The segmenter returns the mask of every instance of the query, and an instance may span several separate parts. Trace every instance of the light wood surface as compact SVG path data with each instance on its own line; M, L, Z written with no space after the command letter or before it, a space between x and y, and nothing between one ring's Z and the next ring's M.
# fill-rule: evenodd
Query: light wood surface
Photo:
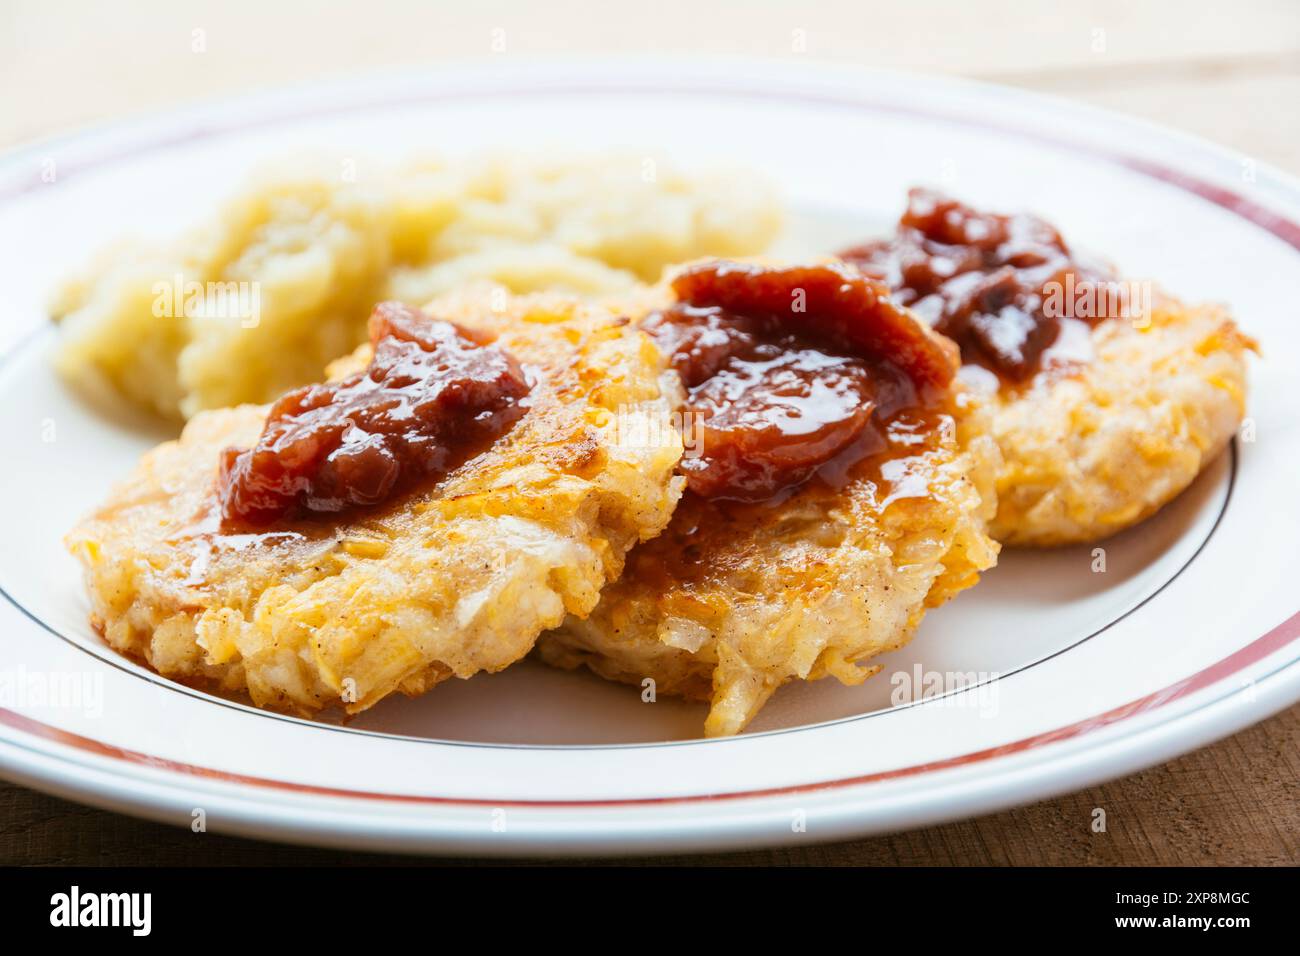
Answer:
M152 0L103 5L54 0L6 0L0 8L0 149L76 128L206 98L369 69L476 58L566 54L693 53L815 59L958 74L1072 98L1186 130L1293 173L1300 173L1300 3L1284 0L1250 2L1042 3L1032 0L888 3L659 0L655 3L500 0L449 3L383 0L337 5L304 0L231 0L213 4ZM1128 778L1055 800L970 821L851 843L680 859L709 864L1294 864L1300 862L1300 706L1212 746ZM148 824L0 783L0 864L385 863L389 858L262 844ZM1091 832L1092 811L1106 809L1107 832ZM796 52L793 31L802 31L806 49Z

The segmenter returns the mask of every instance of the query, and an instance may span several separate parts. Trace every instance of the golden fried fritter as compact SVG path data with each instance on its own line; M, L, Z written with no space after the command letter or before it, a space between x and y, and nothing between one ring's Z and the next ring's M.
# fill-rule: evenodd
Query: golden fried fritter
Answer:
M1219 306L1190 307L1168 297L1156 300L1149 316L1136 321L1111 318L1091 330L1092 359L1062 374L1044 373L1022 388L1003 387L988 397L992 433L1005 460L997 479L999 508L991 532L1004 544L1046 546L1099 540L1144 520L1186 488L1227 444L1245 416L1246 354L1257 347Z
M255 405L202 413L191 421L180 438L154 449L105 505L70 534L67 543L84 565L96 624L114 649L143 659L165 676L247 692L258 706L308 714L337 703L356 713L396 690L415 695L449 677L499 670L528 653L539 631L591 611L605 582L620 574L627 549L659 532L668 521L681 489L674 472L682 443L670 420L678 398L676 382L649 338L603 310L555 297L508 298L498 292L433 303L431 315L500 334L496 343L518 359L535 379L524 416L494 444L436 484L342 519L287 519L266 533L222 534L214 512L218 457L227 446L248 447L259 437L268 409ZM335 369L340 374L367 362L361 352Z
M888 284L896 297L961 345L965 376L989 401L992 431L1005 460L998 478L999 509L992 531L1001 542L1019 545L1058 545L1099 540L1143 520L1183 490L1226 444L1245 414L1245 352L1257 348L1218 306L1189 307L1153 292L1151 283L1121 281L1110 267L1076 255L1056 228L1036 215L985 212L929 189L912 189L894 235L844 250L841 257Z
M573 616L538 641L538 656L555 666L589 668L607 678L635 684L653 679L655 691L711 702L705 733L712 737L740 732L781 684L833 675L845 683L859 683L877 670L857 663L906 643L926 612L976 582L980 572L995 564L998 547L984 529L995 508L991 481L997 465L996 446L982 433L982 417L963 395L945 391L937 400L897 415L883 431L885 446L853 464L842 482L809 481L787 496L757 503L706 497L687 491L665 533L633 550L623 577L608 587L590 617ZM790 303L789 289L772 289L773 282L803 287L812 270L777 269L756 277L764 300ZM887 353L901 341L923 346L933 333L911 315L900 314L913 327L880 343ZM841 303L861 302L856 279L837 272L845 284L832 298ZM946 343L930 356L951 355L945 382L956 366L955 349ZM805 324L820 322L811 292ZM685 296L697 282L678 282L677 291ZM903 348L900 365L915 351Z
M607 588L590 618L568 617L561 629L542 635L537 650L544 661L564 668L585 665L606 678L636 684L653 678L656 690L712 703L704 730L709 737L739 732L783 682L833 676L847 684L857 684L878 671L856 663L906 644L925 613L971 585L996 561L997 546L984 531L993 506L991 473L996 454L986 438L974 438L963 451L955 437L921 451L899 447L890 474L906 475L901 482L860 479L840 492L809 488L775 508L709 502L686 495L666 533L634 550L623 578Z

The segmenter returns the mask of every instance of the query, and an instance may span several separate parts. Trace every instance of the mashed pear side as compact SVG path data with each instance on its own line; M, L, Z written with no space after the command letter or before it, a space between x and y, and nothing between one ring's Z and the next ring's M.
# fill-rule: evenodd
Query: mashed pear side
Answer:
M709 255L732 256L762 251L780 226L779 208L765 183L733 171L695 177L637 155L576 161L524 162L500 158L419 164L344 178L334 166L263 172L210 222L175 243L116 247L60 291L51 309L64 334L57 367L68 380L86 389L106 389L170 418L187 418L204 409L271 400L288 389L315 379L323 365L364 340L366 318L375 302L389 297L416 304L475 281L488 279L518 293L551 290L586 295L620 295L657 278L668 264Z

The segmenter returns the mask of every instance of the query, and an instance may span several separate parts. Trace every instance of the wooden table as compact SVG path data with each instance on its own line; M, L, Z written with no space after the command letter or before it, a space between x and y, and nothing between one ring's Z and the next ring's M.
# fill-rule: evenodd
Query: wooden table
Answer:
M374 67L515 54L675 52L797 57L954 73L1061 95L1134 114L1216 140L1250 157L1300 173L1300 5L1284 0L1239 3L1215 15L1213 5L1165 0L1135 5L1118 0L1045 5L1032 0L1002 0L964 5L935 1L875 5L858 0L746 5L743 20L734 5L668 0L619 8L600 0L426 4L411 0L372 0L349 11L307 3L234 0L203 9L168 0L139 0L130 7L76 4L68 0L10 0L0 12L0 89L32 92L7 96L0 122L0 148L83 124L212 96ZM697 863L930 864L1300 864L1300 706L1212 746L1129 778L1061 798L970 821L851 843L682 859ZM148 824L0 783L0 864L301 864L407 862L385 857L263 844ZM1107 810L1108 832L1094 835L1089 826L1096 806ZM493 54L492 42L503 38L506 51Z

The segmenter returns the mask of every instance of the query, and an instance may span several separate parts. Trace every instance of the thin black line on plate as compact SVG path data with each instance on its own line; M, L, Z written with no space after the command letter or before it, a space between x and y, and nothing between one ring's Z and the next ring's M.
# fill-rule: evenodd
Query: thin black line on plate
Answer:
M78 759L75 755L82 752L74 748L70 754L62 750L56 751L39 748L25 742L22 738L0 739L0 747L8 746L40 757L56 759L61 763L79 767L94 767L94 764L83 759ZM1184 720L1193 715L1200 713L1233 697L1242 690L1238 687L1211 699L1206 700L1189 710L1179 713L1173 713L1139 731L1139 735L1151 734L1172 723ZM1294 658L1281 664L1274 669L1252 680L1251 684L1257 688L1293 667L1299 659ZM771 799L781 795L758 792L760 793L741 793L738 797L751 800L756 799L760 800ZM173 790L179 789L173 781L177 774L172 774L167 777L165 782L157 785ZM701 803L707 803L712 798L708 795L683 798L692 802ZM300 793L299 796L304 799L330 798L320 794ZM826 781L812 786L819 788L835 785L842 785L840 781ZM874 781L852 784L859 787L880 785L881 781ZM198 777L187 775L184 779L188 781L206 781L212 778ZM511 802L505 799L484 801L479 799L478 803L489 802L507 805ZM542 804L535 807L531 806L526 809L548 810L552 807ZM1048 760L1053 760L1053 750L1040 751L1048 754ZM194 793L193 788L182 788L186 794ZM111 806L100 805L117 812L122 812ZM83 795L65 798L81 800ZM738 738L717 738L714 740L733 740ZM616 810L628 804L615 804ZM148 766L134 763L129 766L136 767ZM678 801L668 801L667 805L675 805ZM1095 748L1087 747L1084 752ZM601 809L598 807L592 807L588 809ZM56 796L61 795L51 790ZM639 809L645 810L643 804ZM447 802L455 802L453 798ZM293 832L302 832L297 829Z
M1237 443L1235 437L1230 445L1231 459L1228 488L1212 527L1190 557L1162 584L1139 602L1099 628L1069 645L1005 673L996 675L986 680L938 695L871 712L788 728L744 734L733 737L618 744L515 744L450 740L389 733L324 723L265 710L210 694L171 681L138 668L125 666L111 648L102 646L112 656L102 655L57 629L21 603L0 584L0 595L25 616L46 631L85 654L118 670L161 688L252 716L281 721L308 728L415 743L459 747L540 750L612 750L674 747L722 743L729 740L750 739L805 732L891 714L910 708L932 704L959 693L964 693L1019 674L1077 648L1130 616L1154 599L1179 577L1201 554L1217 532L1226 514L1235 489L1238 463ZM48 329L36 331L0 360L0 374L20 355L49 334Z
M1036 130L990 123L987 119L927 111L855 97L847 98L834 94L787 93L786 100L821 103L836 108L929 117L953 124L971 126L1048 144L1059 150L1083 150L1097 158L1187 191L1201 200L1220 206L1300 250L1292 232L1285 236L1267 227L1242 208L1241 202L1228 202L1224 195L1210 194L1170 175L1174 172L1107 149L1049 137ZM516 95L516 89L493 89L420 91L402 96L386 95L381 99L308 110L298 109L229 124L210 123L161 137L91 161L83 168L110 165L143 153L171 149L205 138L217 138L276 123L365 111L408 108L412 105L456 99L497 98ZM550 745L483 743L416 737L331 725L266 711L210 695L129 667L99 654L53 628L0 587L0 595L42 628L94 658L154 685L236 710L309 727L398 740L458 746L518 749L616 749L677 746L717 742L703 739L632 744L586 745ZM798 727L741 735L751 738L798 732L855 721L937 701L1025 671L1077 647L1130 616L1157 596L1197 559L1220 526L1235 487L1239 451L1234 438L1228 491L1210 532L1185 564L1149 596L1105 625L1076 642L1018 668L975 685L883 710ZM635 84L593 88L585 84L546 86L541 94L648 93L691 95L701 92L732 98L772 98L769 90L714 87L645 87ZM3 157L11 163L37 149L67 144L99 131L78 132L17 149ZM29 190L33 182L0 190L0 199L9 199ZM0 368L40 335L34 335L0 359ZM172 110L151 118L157 120L176 116Z

